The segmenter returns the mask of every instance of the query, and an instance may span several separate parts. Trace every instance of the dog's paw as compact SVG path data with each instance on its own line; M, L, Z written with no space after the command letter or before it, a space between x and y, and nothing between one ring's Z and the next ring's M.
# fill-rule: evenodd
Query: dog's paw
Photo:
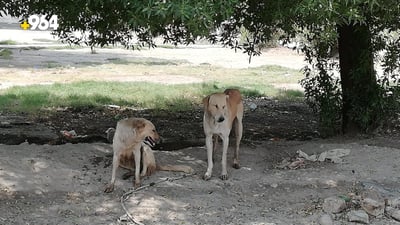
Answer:
M228 175L226 174L222 174L220 177L221 180L227 180L228 179Z
M211 179L211 175L206 173L203 177L204 180L206 181Z
M105 189L104 191L105 193L109 193L113 192L114 188L114 185L112 184L108 184Z
M134 188L135 190L141 187L141 182L134 182Z
M235 169L240 169L240 167L239 163L235 163L231 166Z

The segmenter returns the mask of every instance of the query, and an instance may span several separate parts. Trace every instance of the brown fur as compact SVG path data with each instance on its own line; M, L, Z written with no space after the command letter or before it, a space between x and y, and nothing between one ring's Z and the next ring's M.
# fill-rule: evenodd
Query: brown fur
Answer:
M213 165L213 153L217 145L218 137L222 139L223 143L222 162L222 170L220 178L224 180L228 178L226 166L227 151L229 142L229 135L234 123L235 125L236 143L236 147L234 155L233 168L240 168L239 163L239 147L243 130L242 120L243 116L243 104L241 95L239 90L235 89L227 89L222 93L215 93L208 96L203 99L204 109L204 113L203 124L206 137L207 156L208 164L207 171L204 176L205 181L211 178Z
M130 171L122 176L125 180L131 176L135 175L135 187L140 186L140 177L152 175L156 170L171 171L176 171L188 173L192 173L193 171L192 167L181 165L157 165L154 154L150 146L143 143L146 136L151 136L157 143L160 138L153 124L149 121L142 118L128 118L130 119L125 119L118 122L113 139L113 149L114 153L113 160L113 168L111 182L106 187L105 192L112 192L114 188L115 176L116 168L121 167L130 170ZM107 134L112 134L112 128L107 131ZM139 179L137 177L141 168ZM139 159L136 158L137 155Z
M113 138L113 159L112 174L110 183L106 186L105 192L112 192L114 189L114 185L115 181L116 171L119 166L130 166L132 165L135 169L135 180L134 184L135 188L139 187L141 185L141 181L140 176L144 176L147 172L147 168L143 168L142 172L140 174L140 169L142 154L142 148L143 142L148 136L156 143L159 141L160 137L155 128L154 124L147 120L143 118L128 118L118 121L116 129L115 134ZM144 152L143 155L147 155Z
M164 165L156 164L156 162L153 150L148 146L143 144L142 149L142 164L143 170L147 171L146 172L145 176L149 176L153 174L157 171L169 171L180 172L189 173L187 174L193 173L193 169L189 166L183 165L172 165L168 164ZM120 166L126 169L131 170L125 174L124 174L123 178L126 179L134 175L134 170L135 166L133 158L133 154L129 156L126 155L124 161Z
M143 145L141 149L142 153L141 165L141 169L143 166L147 167L145 174L145 176L149 176L153 174L156 170L155 160L153 163L152 157L153 159L154 157L149 156L149 154L153 154L152 150L147 146ZM134 155L135 154L132 153L128 154L122 154L120 157L120 164L119 166L128 170L131 170L126 174L124 175L124 179L126 179L130 176L134 176L135 166ZM144 148L147 147L149 148ZM130 174L129 176L127 175Z

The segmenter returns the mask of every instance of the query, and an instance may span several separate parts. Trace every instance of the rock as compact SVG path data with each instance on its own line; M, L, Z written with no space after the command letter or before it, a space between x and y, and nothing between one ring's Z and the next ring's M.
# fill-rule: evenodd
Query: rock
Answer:
M380 192L374 189L365 189L367 190L363 191L361 195L362 195L362 199L368 199L366 198L374 200L378 202L385 202L385 199Z
M395 219L396 221L400 221L400 210L398 209L393 209L389 211L388 210L388 214L389 214L391 218Z
M309 155L306 153L300 150L298 150L297 153L299 156L300 157L306 159L306 160L314 162L317 161L318 157L316 154L310 155Z
M396 197L398 198L393 198L388 200L388 205L394 208L396 208L400 209L400 197Z
M367 181L361 181L361 185L364 193L368 192L370 194L366 196L363 197L373 198L371 199L377 199L375 198L370 196L371 192L374 192L380 194L378 195L384 198L392 198L396 196L398 196L398 192L396 189L387 187L380 183L376 181L373 181L369 180Z
M349 222L355 222L359 223L368 224L369 222L369 217L367 213L365 211L361 210L355 210L351 211L347 214Z
M384 202L377 201L370 198L366 198L362 200L361 205L362 209L364 209L368 214L379 218L380 217L384 216L385 204Z
M272 188L277 188L278 186L278 184L276 183L274 183L270 185Z
M324 200L322 207L324 212L329 213L339 213L343 211L346 207L346 202L342 199L338 197L329 197Z
M257 104L256 104L252 102L249 104L249 107L252 112L253 111L257 108Z
M342 163L343 161L343 159L342 158L350 154L351 150L349 149L331 149L333 150L326 151L321 153L318 158L318 161L322 162L327 161L329 161L335 163Z
M332 225L334 224L333 221L332 217L328 214L323 214L319 219L319 224L322 225Z

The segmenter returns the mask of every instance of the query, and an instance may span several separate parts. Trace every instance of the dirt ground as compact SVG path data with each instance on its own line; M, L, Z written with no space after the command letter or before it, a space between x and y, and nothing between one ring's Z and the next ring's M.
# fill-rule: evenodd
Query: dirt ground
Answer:
M19 127L22 135L26 129L35 130L39 126L48 128L56 134L55 142L36 143L37 137L24 136L13 145L0 144L0 224L108 224L135 224L126 217L127 212L142 224L232 224L261 225L306 225L319 224L320 217L325 214L322 206L325 199L333 196L351 198L343 212L331 215L334 224L358 224L348 221L347 212L361 207L356 201L372 191L382 199L390 200L399 197L400 169L398 162L400 155L400 142L396 130L365 137L336 137L326 138L317 128L317 118L304 104L296 102L281 102L270 99L246 99L246 110L244 120L245 131L240 153L241 169L228 168L229 180L223 181L218 178L221 169L218 159L211 180L205 181L201 179L207 167L201 121L203 113L199 107L190 112L172 113L166 112L156 114L150 111L135 111L106 108L101 110L81 109L63 109L54 114L42 114L30 119L22 115L9 115L1 114L2 118L18 118L16 123L2 123L0 129L4 130ZM133 192L121 201L121 196L132 190L132 180L122 180L123 168L118 171L115 191L110 194L102 193L111 176L111 146L106 141L104 131L115 124L115 119L128 116L142 116L152 120L166 142L157 149L171 151L155 151L158 164L189 164L196 172L187 176L172 172L159 172L143 180L143 189ZM343 163L302 161L296 152L301 151L310 155L338 149L349 151L349 155L342 157ZM383 225L400 223L386 214L379 217L369 216L369 224ZM79 135L89 135L77 140L69 140L59 136L61 130L73 130ZM247 105L254 101L258 107L253 112ZM162 49L169 52L169 57L187 57L183 55L171 56L170 51ZM218 151L216 159L220 158L222 152ZM284 54L280 63L287 61ZM19 139L11 136L7 139ZM273 59L280 59L278 54ZM302 63L291 58L295 62Z
M218 178L220 167L217 162L212 180L206 181L200 179L206 168L206 153L204 147L191 147L175 151L156 151L157 162L161 164L169 163L191 165L196 174L182 178L180 173L160 172L143 180L143 186L150 186L132 194L124 202L125 207L134 218L144 224L250 224L254 225L317 224L322 212L321 206L324 199L333 196L349 196L353 193L360 195L370 187L374 188L387 198L400 195L398 190L400 169L398 165L399 151L399 141L382 137L370 139L344 139L338 138L323 140L301 141L264 141L254 146L242 145L241 154L241 169L229 169L229 180L223 181ZM126 217L120 201L121 196L132 188L132 180L121 180L122 169L119 170L115 191L109 195L102 192L110 178L111 148L109 144L99 143L87 143L56 145L39 145L26 143L18 145L0 145L0 224L131 224ZM303 168L292 170L278 168L280 160L293 157L296 151L301 150L311 154L339 148L351 151L342 164L335 164L328 162L306 162ZM392 219L384 217L370 219L372 224L400 224ZM345 214L339 214L335 224L349 224L345 218ZM179 180L165 181L166 178Z

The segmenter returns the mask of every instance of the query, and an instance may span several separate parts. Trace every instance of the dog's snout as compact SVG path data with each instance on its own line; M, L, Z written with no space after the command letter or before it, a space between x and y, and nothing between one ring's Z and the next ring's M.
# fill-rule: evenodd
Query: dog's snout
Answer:
M156 141L157 144L163 143L163 137L159 136L157 140Z
M225 118L222 116L220 117L219 117L217 122L221 123L222 122L223 122Z

